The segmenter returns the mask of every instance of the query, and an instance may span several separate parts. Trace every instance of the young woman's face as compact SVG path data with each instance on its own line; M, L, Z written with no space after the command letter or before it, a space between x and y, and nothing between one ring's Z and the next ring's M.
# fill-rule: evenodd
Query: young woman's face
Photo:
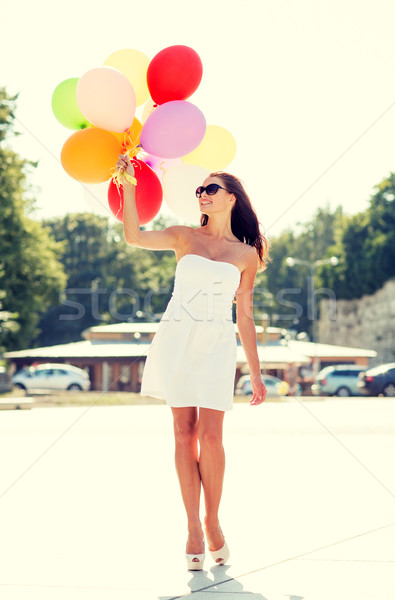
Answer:
M208 215L214 212L222 211L230 205L230 193L225 189L221 189L226 187L223 181L218 177L209 177L204 180L202 187L207 189L202 190L198 199L199 205L201 212ZM212 188L208 187L212 184L217 184ZM216 186L220 186L217 189Z

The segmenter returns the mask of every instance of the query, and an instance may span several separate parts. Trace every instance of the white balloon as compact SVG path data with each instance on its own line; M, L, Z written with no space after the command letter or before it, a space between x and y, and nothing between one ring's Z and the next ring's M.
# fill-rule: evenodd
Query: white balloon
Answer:
M122 133L130 127L133 121L136 109L136 99L134 90L130 82L125 75L118 70L107 65L89 70L79 79L76 90L77 103L83 115L95 126L109 131Z
M201 213L199 206L199 202L195 195L195 191L209 175L209 171L197 165L183 164L172 167L163 174L162 184L164 199L167 205L177 217L184 221L199 224Z
M144 124L145 122L152 113L157 105L155 104L151 98L149 98L145 103L143 106L143 109L141 117L141 123Z
M94 213L99 215L109 217L113 215L109 207L108 200L108 191L110 180L101 183L93 184L83 184L83 193L84 199L90 208Z

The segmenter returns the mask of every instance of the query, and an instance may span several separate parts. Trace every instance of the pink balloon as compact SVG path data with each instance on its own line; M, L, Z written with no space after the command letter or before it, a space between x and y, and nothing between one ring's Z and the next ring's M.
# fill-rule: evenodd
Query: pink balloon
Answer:
M111 67L104 66L89 70L79 79L76 90L77 102L81 111L88 121L97 127L113 132L125 132L133 122L136 108L136 101L134 89L128 79L119 71Z
M206 121L202 112L194 105L186 101L171 101L158 106L148 118L143 127L140 140L142 148L148 153L165 158L176 158L181 157L189 153L198 146L203 139L206 128Z
M141 158L139 154L136 158L139 158L149 166L156 174L160 180L161 180L166 171L171 168L179 165L183 164L181 158L167 159L160 157L155 156L151 154L141 153Z

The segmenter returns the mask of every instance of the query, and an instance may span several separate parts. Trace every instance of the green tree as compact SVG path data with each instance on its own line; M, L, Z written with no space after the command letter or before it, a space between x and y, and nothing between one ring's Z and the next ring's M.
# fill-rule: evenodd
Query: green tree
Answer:
M340 257L340 265L335 269L323 268L322 273L323 284L333 288L338 298L347 299L357 299L366 294L372 294L383 286L386 281L395 276L395 176L392 172L389 177L385 179L375 187L376 193L371 197L368 209L345 219L340 236L331 250Z
M58 300L43 316L40 323L41 332L36 341L40 346L80 340L82 331L94 325L132 320L159 318L163 312L171 295L176 261L173 251L154 251L128 246L124 239L122 225L114 220L88 213L77 213L45 221L45 226L57 242L63 246L61 261L68 278L67 283ZM170 224L168 219L161 217L152 222L152 228L162 229Z
M6 334L12 331L16 332L19 328L17 321L18 314L3 310L3 304L2 300L6 297L6 293L4 290L0 290L0 355L6 349L3 343L5 340Z
M13 128L16 97L9 97L4 88L0 88L0 265L0 289L3 293L2 302L2 311L15 315L15 324L2 332L2 345L9 350L26 347L36 334L40 314L56 299L58 291L64 284L65 279L63 271L58 261L59 248L40 223L30 218L35 203L29 196L28 175L36 165L20 157L7 146L8 138L15 134Z
M271 254L272 260L267 271L267 288L271 295L273 300L267 312L271 317L271 324L294 329L311 333L311 320L308 313L307 283L310 273L308 268L303 266L287 267L286 258L290 256L302 260L312 262L333 255L332 249L340 235L344 218L341 206L332 211L329 207L319 208L311 220L305 223L297 223L295 230L287 229L278 236L271 240ZM319 288L321 283L320 269L317 273L316 283Z

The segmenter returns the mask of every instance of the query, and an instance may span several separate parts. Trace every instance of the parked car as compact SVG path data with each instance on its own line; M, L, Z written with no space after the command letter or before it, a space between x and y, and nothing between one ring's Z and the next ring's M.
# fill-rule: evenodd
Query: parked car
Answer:
M395 363L388 363L369 369L360 375L358 383L358 388L364 395L375 396L381 395L395 397Z
M66 364L48 363L39 365L36 367L30 367L17 372L12 378L12 382L15 387L26 391L35 389L52 390L72 390L76 391L81 390L85 391L90 389L91 383L88 375L83 369Z
M360 373L364 372L366 368L359 365L335 365L323 368L316 376L314 382L311 387L313 395L336 396L346 397L349 396L357 396L361 394L358 384Z
M262 380L267 390L267 397L274 396L278 397L287 395L288 391L288 384L276 377L269 375L262 375ZM235 390L235 395L243 395L247 396L253 393L249 375L246 375L239 378Z

